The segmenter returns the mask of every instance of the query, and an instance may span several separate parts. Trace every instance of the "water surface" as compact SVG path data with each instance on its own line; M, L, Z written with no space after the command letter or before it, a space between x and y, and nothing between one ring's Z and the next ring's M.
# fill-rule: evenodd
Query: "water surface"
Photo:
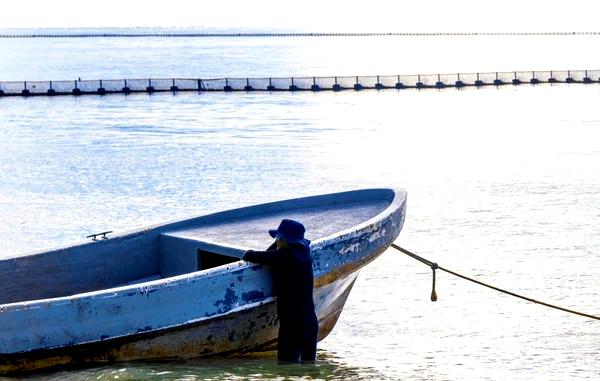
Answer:
M600 90L597 85L526 86L501 88L315 93L156 94L0 99L0 257L8 257L76 242L92 232L107 230L124 231L179 218L277 199L375 186L402 187L409 192L407 221L398 243L456 271L529 296L598 315L600 203L600 112L597 106ZM391 249L362 271L336 328L319 346L319 361L315 367L278 367L271 355L152 364L123 364L40 375L39 379L284 379L305 375L309 379L404 379L409 380L596 379L599 344L598 322L509 298L442 273L438 274L438 302L430 303L431 270ZM532 65L585 67L593 62L592 53L579 51L574 56L543 47L538 59L508 51L485 57L473 53L472 45L499 46L492 40L416 39L398 42L382 41L384 59L392 51L421 51L425 58L407 54L405 60L353 59L352 47L341 44L339 56L329 52L321 56L311 50L330 42L310 40L220 40L207 47L207 41L116 40L104 41L0 41L0 52L11 52L0 64L2 79L42 79L113 76L212 75L334 74L343 69L348 73L371 74L376 70L405 72L458 71L456 67L490 66L499 55L497 70ZM428 46L446 46L450 49L469 55L433 61ZM25 58L41 49L56 52L47 62ZM71 50L85 51L66 60ZM115 56L127 57L117 64ZM560 39L545 42L561 45Z

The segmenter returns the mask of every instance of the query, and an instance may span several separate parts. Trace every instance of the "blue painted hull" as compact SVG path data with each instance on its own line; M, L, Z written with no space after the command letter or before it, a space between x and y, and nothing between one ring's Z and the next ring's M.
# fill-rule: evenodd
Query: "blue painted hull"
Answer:
M332 330L360 269L379 255L396 239L403 225L406 206L406 192L387 189L377 189L341 193L286 201L233 210L145 229L104 240L0 262L0 273L36 265L41 272L47 264L61 266L64 276L58 279L46 276L34 289L15 286L0 295L0 375L76 363L198 357L268 349L276 341L278 325L270 271L267 267L238 260L246 249L265 247L269 240L265 232L284 216L291 216L304 221L311 235L315 280L314 300L320 327L320 340ZM202 270L204 253L231 258L229 263ZM138 260L136 267L127 272L113 272L109 266L119 260L127 262L132 256ZM77 265L97 266L98 257L104 260L104 270L96 268L75 272Z

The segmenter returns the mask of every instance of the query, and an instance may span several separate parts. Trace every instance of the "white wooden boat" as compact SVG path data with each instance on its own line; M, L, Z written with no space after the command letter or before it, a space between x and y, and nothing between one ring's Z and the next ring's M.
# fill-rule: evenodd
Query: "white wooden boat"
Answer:
M278 322L269 267L240 260L246 249L265 249L271 242L267 230L276 227L282 218L291 218L303 222L311 242L315 277L314 300L319 323L319 340L331 333L361 268L385 251L399 234L404 221L406 206L406 191L391 189L366 189L276 202L237 209L175 222L87 242L60 249L0 260L0 374L12 374L65 365L120 361L188 358L266 350L276 345Z

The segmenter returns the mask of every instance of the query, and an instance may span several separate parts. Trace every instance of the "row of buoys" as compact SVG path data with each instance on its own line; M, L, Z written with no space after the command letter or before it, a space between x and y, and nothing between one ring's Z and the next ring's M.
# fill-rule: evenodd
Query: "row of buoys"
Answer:
M553 84L564 83L581 83L585 84L600 83L600 71L594 71L596 77L589 76L587 71L582 71L575 77L571 71L552 72L545 78L533 72L528 80L524 80L524 72L475 74L456 74L451 76L453 80L444 82L443 78L447 79L448 75L437 75L437 81L434 75L399 76L385 77L387 81L381 81L380 76L364 77L362 84L360 76L352 77L257 78L233 79L229 78L204 80L200 79L159 79L129 80L57 81L34 82L30 81L16 82L0 82L0 96L44 96L93 94L102 95L114 93L122 94L189 91L201 92L266 91L272 92L281 91L332 91L374 89L378 90L391 89L441 89L450 87L461 88L469 86L474 87L530 84L535 85L545 83ZM401 81L408 77L413 78L415 82ZM286 85L275 86L277 83ZM555 73L562 73L559 77Z
M562 32L557 32L361 32L292 32L270 33L252 32L230 33L215 33L199 32L201 33L187 32L180 33L174 32L131 33L45 33L23 34L0 34L0 38L98 38L119 37L123 38L146 37L360 37L383 36L542 36L587 35L600 35L600 32Z

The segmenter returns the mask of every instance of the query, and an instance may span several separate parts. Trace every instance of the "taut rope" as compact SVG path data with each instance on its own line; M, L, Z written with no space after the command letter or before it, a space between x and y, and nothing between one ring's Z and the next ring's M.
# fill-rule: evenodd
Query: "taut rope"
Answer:
M600 320L599 316L584 313L558 306L544 302L508 291L482 282L455 272L438 265L438 264L415 254L393 243L392 242L391 247L423 263L432 268L433 274L433 287L431 297L432 302L437 300L437 295L435 289L435 270L438 269L458 277L472 282L492 289L505 294L538 304L570 313L597 320Z

